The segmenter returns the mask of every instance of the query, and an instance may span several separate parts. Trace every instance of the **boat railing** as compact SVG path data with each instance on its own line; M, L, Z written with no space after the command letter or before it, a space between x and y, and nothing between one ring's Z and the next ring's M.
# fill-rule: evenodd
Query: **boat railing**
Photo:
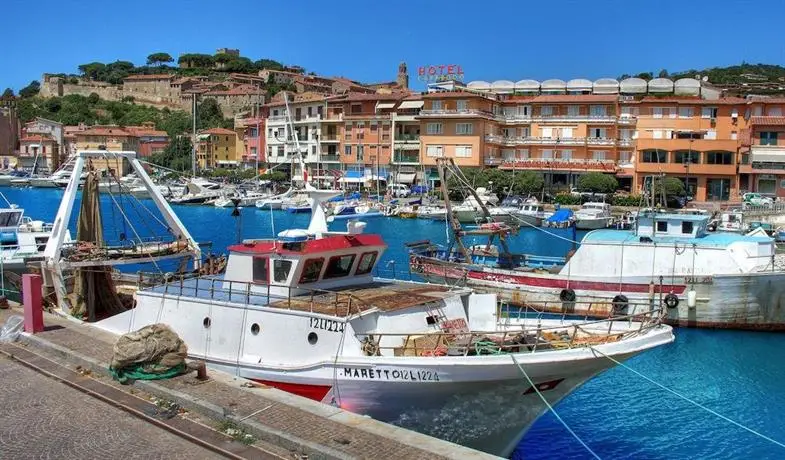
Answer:
M539 320L533 325L522 322L517 329L508 324L500 324L505 330L487 331L467 331L446 330L439 332L399 333L376 333L356 334L356 338L362 343L363 351L368 355L380 355L384 349L396 356L446 356L497 355L509 353L530 353L565 349L586 348L619 341L642 334L661 325L665 313L664 309L654 309L643 313L617 315L606 319L583 321L563 321L557 325L543 325ZM388 339L383 345L382 339Z

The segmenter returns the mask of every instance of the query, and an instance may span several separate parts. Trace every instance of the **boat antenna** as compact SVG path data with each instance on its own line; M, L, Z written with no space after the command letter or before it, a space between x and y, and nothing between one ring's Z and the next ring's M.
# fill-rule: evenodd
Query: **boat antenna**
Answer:
M5 195L1 192L0 193L0 197L8 204L9 208L11 208L15 205L12 205Z

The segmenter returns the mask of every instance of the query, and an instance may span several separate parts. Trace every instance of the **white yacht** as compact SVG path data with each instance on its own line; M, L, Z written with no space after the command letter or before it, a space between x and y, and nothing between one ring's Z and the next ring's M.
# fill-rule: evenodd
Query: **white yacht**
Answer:
M611 205L607 203L597 202L585 202L579 210L575 212L576 228L584 230L593 230L607 228L610 224L612 218L611 209Z
M174 204L202 204L208 201L217 199L221 197L221 184L216 183L202 178L194 178L186 184L185 192L180 195L170 197L169 201Z

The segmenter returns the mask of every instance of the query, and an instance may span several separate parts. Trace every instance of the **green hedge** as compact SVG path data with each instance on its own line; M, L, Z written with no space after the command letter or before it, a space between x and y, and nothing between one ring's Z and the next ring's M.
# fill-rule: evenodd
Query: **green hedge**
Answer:
M618 195L612 197L611 203L615 206L636 207L642 205L642 197L639 195L632 195L622 196Z

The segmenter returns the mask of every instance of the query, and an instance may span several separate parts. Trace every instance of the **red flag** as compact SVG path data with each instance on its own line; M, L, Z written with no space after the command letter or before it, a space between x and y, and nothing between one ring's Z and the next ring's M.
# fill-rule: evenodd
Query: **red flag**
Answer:
M522 394L526 395L534 393L538 390L541 392L551 390L564 380L564 378L559 379L535 384L535 386L531 386Z

